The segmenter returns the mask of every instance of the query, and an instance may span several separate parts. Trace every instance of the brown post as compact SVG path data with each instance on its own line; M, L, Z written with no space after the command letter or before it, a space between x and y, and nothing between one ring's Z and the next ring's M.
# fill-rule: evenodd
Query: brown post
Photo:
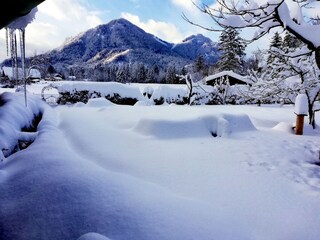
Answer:
M303 135L304 119L305 115L298 115L297 113L296 123L295 134L298 135Z

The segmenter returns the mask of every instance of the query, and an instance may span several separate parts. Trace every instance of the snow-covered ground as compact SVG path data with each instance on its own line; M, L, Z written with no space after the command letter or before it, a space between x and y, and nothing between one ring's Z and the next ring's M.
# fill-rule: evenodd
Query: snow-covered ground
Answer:
M306 123L303 136L294 135L291 127L295 121L294 106L273 105L269 106L179 106L175 105L147 106L140 104L133 106L123 106L115 105L105 99L92 99L86 104L80 103L73 105L51 107L39 99L39 87L28 89L38 94L29 97L28 109L24 108L23 94L6 93L1 96L5 103L0 109L0 148L5 149L11 143L28 134L20 134L20 129L29 124L34 114L43 113L34 141L29 147L4 158L0 165L0 239L13 240L58 239L62 240L125 239L159 239L178 240L182 239L267 240L317 240L320 235L320 167L314 164L319 161L320 141L320 129L312 130ZM320 123L320 116L315 120Z

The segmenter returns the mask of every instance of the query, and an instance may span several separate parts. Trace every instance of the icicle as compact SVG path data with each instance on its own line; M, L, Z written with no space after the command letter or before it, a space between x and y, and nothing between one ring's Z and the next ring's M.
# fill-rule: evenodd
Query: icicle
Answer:
M26 29L23 28L19 29L20 43L21 61L22 69L24 84L24 89L25 105L27 108L27 92L26 88L27 82L26 76L25 61L25 30Z
M15 70L16 84L18 88L19 83L19 79L18 64L18 60L17 45L16 31L14 30L13 34L14 40L14 61L15 59L14 64Z
M22 79L24 80L24 84L25 104L27 108L27 102L26 81L27 81L25 65L25 30L26 26L34 20L35 14L37 11L37 7L35 7L26 15L17 19L8 25L7 30L7 44L8 42L8 36L10 39L10 49L12 64L12 79L16 81L17 89L19 91L18 83L19 79L18 60L18 48L17 43L16 30L19 30L20 41L20 45L22 72ZM7 46L7 48L7 55L9 51Z
M14 29L9 29L10 46L11 59L12 73L12 79L10 80L14 81L15 79L14 80L15 76L14 63L14 39L13 35Z
M7 56L9 56L9 28L6 28L6 46Z

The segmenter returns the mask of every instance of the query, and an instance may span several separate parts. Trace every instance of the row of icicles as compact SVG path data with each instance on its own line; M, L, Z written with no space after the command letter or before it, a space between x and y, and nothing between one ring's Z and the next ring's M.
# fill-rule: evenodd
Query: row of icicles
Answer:
M27 14L15 20L9 24L6 28L6 36L7 54L8 57L10 52L12 64L12 78L15 82L16 87L19 92L19 78L18 55L18 51L17 30L19 33L19 37L21 60L22 75L22 79L24 84L24 88L25 104L27 108L27 92L26 90L27 76L25 64L25 28L34 20L36 12L39 10L35 7Z
M17 33L17 29L19 33L20 52L21 56L21 57L22 79L24 84L24 88L25 104L27 108L27 99L26 84L27 80L25 64L25 28L15 29L7 27L6 30L6 40L7 52L7 56L9 56L9 52L10 52L12 65L12 78L15 82L15 84L18 90L19 82L19 78L18 57L18 48Z

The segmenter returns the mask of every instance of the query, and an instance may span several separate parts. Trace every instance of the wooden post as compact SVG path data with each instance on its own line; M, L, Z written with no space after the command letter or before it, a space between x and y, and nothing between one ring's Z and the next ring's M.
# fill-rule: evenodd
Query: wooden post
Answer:
M303 135L304 119L304 117L308 115L308 98L306 94L298 94L295 101L295 113L297 116L296 121L295 134L298 135Z
M298 135L303 135L304 119L305 115L300 114L298 115L297 113L296 123L295 134Z

